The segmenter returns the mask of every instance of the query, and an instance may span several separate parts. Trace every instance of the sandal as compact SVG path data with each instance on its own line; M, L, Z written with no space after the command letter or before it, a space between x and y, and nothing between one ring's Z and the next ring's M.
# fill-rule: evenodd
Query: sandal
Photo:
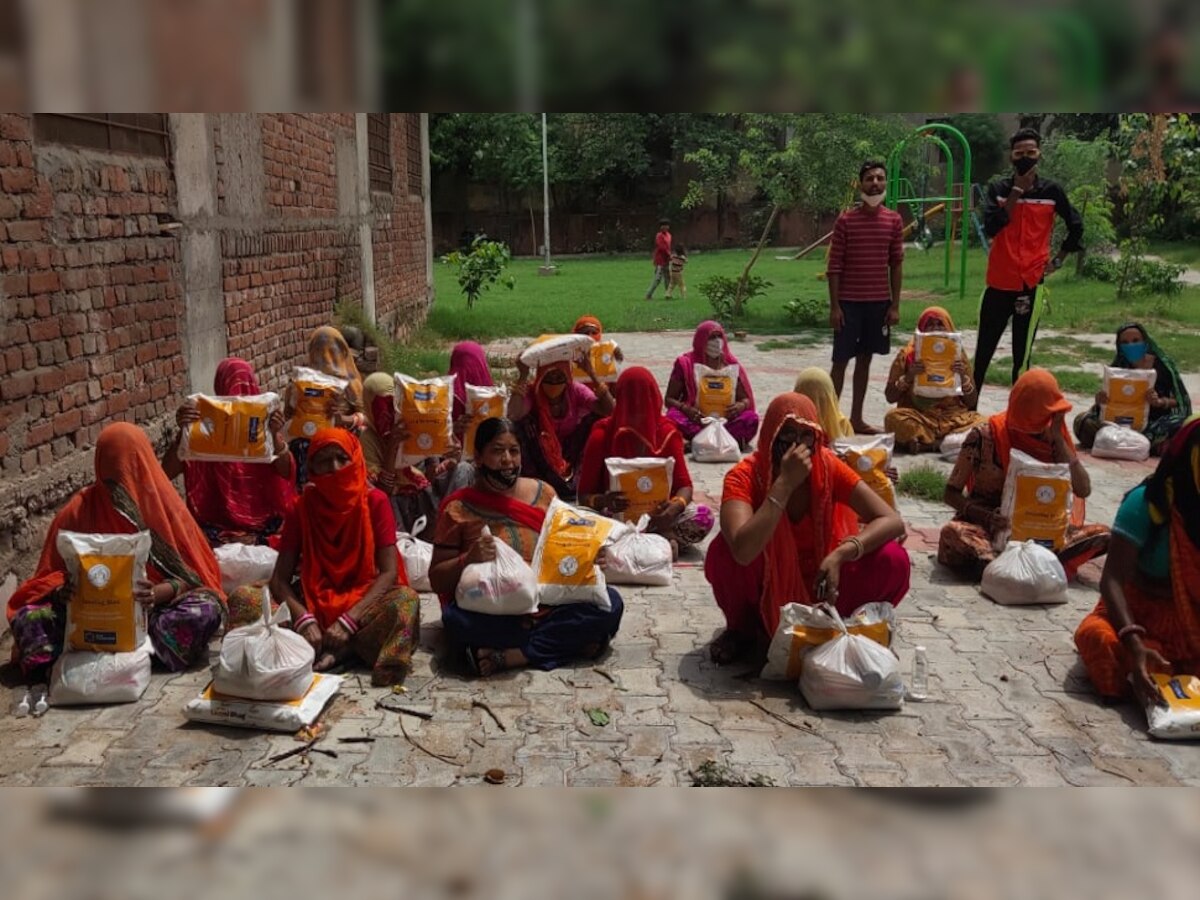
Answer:
M490 677L508 669L509 667L504 650L496 649L489 650L484 657L491 665L491 670L485 674L480 665L480 659L475 648L467 647L465 651L468 670L475 677Z
M710 644L709 651L711 660L718 665L729 665L746 656L751 647L752 640L746 636L727 629Z

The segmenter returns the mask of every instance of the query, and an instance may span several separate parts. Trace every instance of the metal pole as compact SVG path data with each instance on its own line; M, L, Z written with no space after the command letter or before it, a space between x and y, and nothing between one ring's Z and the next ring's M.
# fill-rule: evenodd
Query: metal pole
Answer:
M547 118L546 113L542 112L542 151L543 173L543 194L544 220L543 224L544 234L544 266L548 271L551 266L550 243L550 223L548 165L547 136Z

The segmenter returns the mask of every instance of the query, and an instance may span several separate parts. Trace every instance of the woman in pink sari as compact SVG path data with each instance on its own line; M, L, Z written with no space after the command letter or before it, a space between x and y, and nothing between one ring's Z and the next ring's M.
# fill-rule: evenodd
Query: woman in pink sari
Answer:
M754 398L748 374L731 352L722 325L713 321L703 321L697 328L693 337L692 350L679 356L675 361L665 396L666 415L689 443L702 428L702 416L698 407L699 392L695 372L696 363L715 369L738 364L738 384L734 400L724 412L725 427L745 451L758 430L759 418L755 410Z
M483 347L477 343L470 341L458 342L452 349L448 374L455 376L453 414L455 436L461 442L469 424L466 389L468 385L478 387L487 387L495 385Z

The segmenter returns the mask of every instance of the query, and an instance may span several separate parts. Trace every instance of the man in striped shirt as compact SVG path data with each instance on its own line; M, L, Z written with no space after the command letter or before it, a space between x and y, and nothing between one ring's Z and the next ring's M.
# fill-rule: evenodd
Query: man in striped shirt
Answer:
M898 213L883 206L886 172L883 162L872 160L860 166L859 179L861 203L841 214L835 223L827 267L831 325L835 333L832 359L831 378L840 399L847 364L854 358L853 394L850 421L857 434L879 434L881 429L864 422L863 407L873 354L890 354L890 327L898 323L903 260L902 219Z

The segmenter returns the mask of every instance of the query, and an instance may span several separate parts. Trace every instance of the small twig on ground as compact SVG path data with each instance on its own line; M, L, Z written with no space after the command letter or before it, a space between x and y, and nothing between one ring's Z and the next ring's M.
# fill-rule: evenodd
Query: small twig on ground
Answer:
M767 714L773 718L792 728L813 733L817 733L815 729L805 724L797 723L773 711L760 702L752 699L747 699L749 703Z
M399 720L402 733L405 738L410 744L430 757L451 765L461 765L455 759L450 757L439 754L427 748L414 738L408 734L404 724L404 720L402 716Z
M375 703L376 708L394 712L403 715L407 715L424 720L429 720L434 717L433 713L415 709L410 707L398 706L385 703L381 698Z
M469 736L469 740L477 746L481 748L485 748L485 743L478 739L473 736Z
M593 666L592 670L603 677L611 683L615 685L619 685L619 683L615 677L609 672L603 668L598 666Z
M373 743L376 739L375 737L367 736L351 736L338 738L338 742L348 744Z
M720 732L713 723L706 720L700 718L694 715L690 715L690 718L713 729L716 733L720 734Z
M268 759L268 765L272 765L292 757L304 754L305 755L313 748L318 739L314 739L296 748L274 755Z
M482 700L472 698L471 705L474 708L479 708L485 711L493 720L502 732L506 732L507 728L489 704Z

